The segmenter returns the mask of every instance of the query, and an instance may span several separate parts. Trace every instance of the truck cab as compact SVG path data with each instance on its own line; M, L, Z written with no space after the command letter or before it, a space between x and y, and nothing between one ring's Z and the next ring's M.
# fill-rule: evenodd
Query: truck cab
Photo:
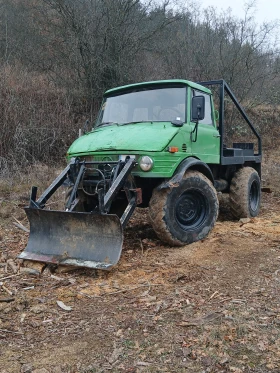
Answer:
M97 120L92 131L75 141L69 150L68 157L101 157L106 155L115 159L129 154L137 159L138 167L133 170L132 175L147 178L165 178L171 177L178 166L186 157L192 156L208 164L218 164L220 160L220 137L215 120L213 102L211 91L203 86L184 80L171 80L169 81L160 81L135 84L110 90L105 93ZM204 97L204 118L200 118L198 129L196 123L192 117L192 99L197 96Z

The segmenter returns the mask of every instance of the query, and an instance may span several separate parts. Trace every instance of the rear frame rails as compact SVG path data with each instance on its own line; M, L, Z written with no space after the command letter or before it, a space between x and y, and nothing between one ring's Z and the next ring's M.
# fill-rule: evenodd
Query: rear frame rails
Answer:
M197 83L209 88L215 86L219 86L219 122L220 144L220 165L244 164L246 162L254 162L259 165L259 174L261 173L260 169L260 165L262 160L262 141L260 136L241 105L238 101L234 94L225 80L222 79L220 80L202 81ZM228 150L224 148L225 128L224 117L225 119L225 94L227 94L230 99L257 140L258 146L258 150L256 154L254 154L253 147L253 143L239 143L233 144L232 155L233 156L229 156L224 153ZM252 152L245 151L251 148L252 145Z

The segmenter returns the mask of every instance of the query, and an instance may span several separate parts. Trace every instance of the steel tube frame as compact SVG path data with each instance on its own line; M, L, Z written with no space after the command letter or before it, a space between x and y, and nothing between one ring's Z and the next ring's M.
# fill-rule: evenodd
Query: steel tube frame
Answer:
M223 156L224 130L224 106L225 92L227 93L243 118L247 124L251 129L258 141L258 154L255 156L262 156L262 143L261 138L257 131L248 117L243 108L240 104L227 83L223 80L214 80L212 81L205 81L197 83L206 86L220 85L219 94L220 98L219 113L219 132L221 136L220 147L220 152L221 160L226 157Z
M114 174L113 181L106 194L103 188L98 190L99 204L99 212L102 214L106 214L109 210L111 204L116 195L125 184L128 176L133 168L136 164L135 160L131 158L127 160L119 174L118 173L120 169L122 161L108 162L80 162L77 158L72 160L56 179L53 182L43 193L36 202L37 187L32 187L29 206L30 208L43 209L47 201L63 183L68 178L71 167L79 166L78 173L69 199L66 205L66 212L72 210L76 193L79 185L83 176L86 171L86 164L115 164L117 167ZM128 205L121 219L121 224L125 226L136 206L136 197L134 192L133 195L128 202Z

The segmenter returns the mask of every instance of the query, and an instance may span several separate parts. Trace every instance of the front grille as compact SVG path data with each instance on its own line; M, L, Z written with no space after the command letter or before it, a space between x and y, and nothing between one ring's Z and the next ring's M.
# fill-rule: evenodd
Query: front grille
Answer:
M92 155L87 156L80 157L80 161L90 162L94 162L92 163L87 163L86 166L86 173L84 179L90 179L95 178L93 179L101 180L102 176L101 175L102 173L106 175L106 176L110 175L116 166L117 165L119 156L117 155L108 155L110 156L104 155ZM108 160L108 164L104 163ZM117 162L113 164L111 162ZM98 172L98 171L98 170L102 172Z
M99 162L112 161L118 161L119 157L117 154L115 155L99 155L85 156L81 157L81 161L91 162L95 161Z

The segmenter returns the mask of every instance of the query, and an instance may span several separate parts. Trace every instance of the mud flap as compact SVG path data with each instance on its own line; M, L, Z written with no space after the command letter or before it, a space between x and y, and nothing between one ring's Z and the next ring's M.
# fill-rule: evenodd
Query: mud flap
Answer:
M65 265L69 265L108 270L119 261L122 249L123 239L123 230L119 218L115 215L105 215L77 212L56 211L32 208L24 208L30 223L30 233L28 243L25 249L18 258L36 261Z

